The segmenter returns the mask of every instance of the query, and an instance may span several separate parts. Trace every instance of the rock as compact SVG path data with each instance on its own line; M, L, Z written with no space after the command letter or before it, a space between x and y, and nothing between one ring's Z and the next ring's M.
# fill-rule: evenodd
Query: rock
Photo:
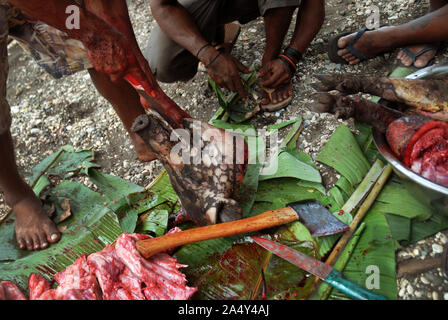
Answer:
M426 279L423 275L420 279L422 283L426 284L426 285L430 284L430 282L427 278Z
M441 233L439 233L439 239L442 243L443 244L447 244L448 242L448 238L445 234Z
M428 273L424 276L429 280L433 287L436 287L442 284L443 282L443 280L439 277L435 275L432 273Z
M414 288L409 284L406 288L406 292L410 295L413 295L414 293Z
M438 300L439 298L439 296L437 292L435 291L433 291L432 294L432 299L434 300Z
M423 295L424 294L420 291L415 291L415 297L417 298L421 298Z
M419 256L420 252L416 247L412 252L413 257L415 257Z
M437 244L433 244L432 247L433 252L436 254L444 253L443 252L444 248L441 245Z
M445 293L444 294L444 300L448 300L448 292L447 292Z

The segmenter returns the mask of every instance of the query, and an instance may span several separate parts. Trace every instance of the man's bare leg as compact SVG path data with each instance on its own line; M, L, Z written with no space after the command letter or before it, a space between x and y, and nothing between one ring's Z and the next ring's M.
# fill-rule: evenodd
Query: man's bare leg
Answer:
M5 200L10 207L12 207L16 218L15 227L16 238L20 249L37 250L48 248L49 244L59 241L61 235L56 226L48 216L42 206L40 199L36 196L31 188L20 176L16 165L12 138L10 132L8 132L0 135L0 152L2 155L0 158L0 186L4 193Z
M155 156L151 153L142 139L130 130L135 119L139 116L145 113L145 111L140 103L140 97L128 82L121 80L114 82L110 80L108 75L103 73L98 72L93 69L89 69L90 76L97 89L111 104L123 123L124 127L128 132L138 157L142 161L151 161L155 159Z
M294 11L297 7L283 7L281 8L275 8L270 10L265 14L264 18L266 37L266 47L264 55L263 54L262 65L263 65L277 58L280 53L285 37L291 22ZM271 100L266 92L262 91L263 97L261 103L264 105L271 103L277 104L289 98L293 93L292 85L289 81L287 84L283 84L277 87L275 91L272 94L272 102Z
M408 45L412 43L417 44L435 43L448 39L448 4L445 4L444 6L422 17L402 25L397 26L385 27L372 31L366 31L353 47L367 57L373 57L381 53L390 51L394 49ZM345 48L357 33L354 33L339 39L338 45L341 49L337 54L353 65L361 61Z

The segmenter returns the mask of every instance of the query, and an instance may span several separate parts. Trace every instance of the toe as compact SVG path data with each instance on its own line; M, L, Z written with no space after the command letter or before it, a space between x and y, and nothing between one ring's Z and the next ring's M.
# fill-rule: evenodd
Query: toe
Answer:
M407 67L410 67L412 63L412 59L408 56L407 55L405 56L401 59L402 64Z
M341 49L343 50L339 50L338 53L339 56L343 57L351 52L348 51L350 50L345 49Z
M19 238L17 241L19 248L22 250L26 248L26 243L24 239L23 238Z
M275 104L279 102L279 100L278 91L275 91L272 95L272 102Z
M32 236L33 242L33 250L39 250L41 249L40 240L38 235L34 235Z
M26 249L29 251L33 250L34 247L32 238L28 237L26 237L25 240L26 245Z
M56 231L49 233L47 233L47 240L51 243L55 243L59 241L61 236L60 232Z
M55 243L59 241L61 236L61 234L57 229L55 224L50 220L48 224L45 224L43 230L47 240L48 240L49 243Z
M345 48L347 45L351 36L352 35L349 35L341 37L338 41L338 47L341 48Z
M44 233L40 233L39 236L40 248L42 249L46 249L48 246L48 242L45 234Z

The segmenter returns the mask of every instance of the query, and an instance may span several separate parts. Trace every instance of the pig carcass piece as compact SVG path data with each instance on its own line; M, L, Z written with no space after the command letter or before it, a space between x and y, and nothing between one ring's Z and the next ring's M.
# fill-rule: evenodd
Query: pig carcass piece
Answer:
M89 265L95 270L95 274L102 290L104 300L187 300L196 292L197 288L191 288L186 286L186 277L178 269L186 266L177 263L176 259L171 257L165 253L161 253L146 260L138 253L135 247L135 243L140 240L148 239L149 237L145 235L124 233L118 238L114 247L110 245L98 253L91 254L88 258Z
M93 271L89 266L85 255L82 255L71 265L64 270L54 275L55 280L60 285L55 289L50 289L50 283L40 275L36 274L31 274L28 282L30 294L30 300L101 300L101 291L99 287Z
M418 115L407 115L401 112L362 98L354 98L334 95L329 93L319 93L315 95L316 101L313 109L318 112L327 112L335 114L338 118L347 119L352 117L363 123L369 124L385 134L389 145L392 150L407 167L418 174L441 185L448 187L448 124L442 121L434 120L430 117Z
M244 139L238 136L234 136L221 144L214 142L207 144L205 148L219 150L218 153L228 160L226 163L210 164L210 159L203 158L198 162L193 161L188 164L174 164L170 156L170 152L175 144L169 139L174 130L183 129L188 131L190 137L194 137L193 128L196 123L204 130L213 130L223 137L227 136L225 131L209 125L192 118L163 93L152 75L146 79L138 79L128 74L125 79L140 93L142 106L150 112L149 116L143 115L135 120L133 131L140 135L154 155L162 162L170 177L171 182L186 211L187 218L202 225L241 219L242 213L240 208L236 201L239 186L242 182L247 169L248 155L248 148ZM203 148L197 149L191 148L203 155Z
M242 211L236 200L239 186L242 182L247 168L248 157L247 144L242 136L231 134L202 122L187 118L183 119L183 131L176 130L158 114L153 111L148 114L140 116L135 120L132 130L144 140L148 147L158 158L163 164L168 173L174 189L179 197L189 219L201 225L205 225L241 219Z
M382 98L388 101L399 103L402 107L406 108L410 111L425 116L429 116L435 120L448 121L448 78L444 77L442 78L418 80L396 78L378 77L373 77L345 74L334 74L330 75L319 75L315 76L321 81L318 83L314 83L313 86L317 91L323 92L328 92L334 90L338 91L343 95L347 95L359 93L371 94Z
M2 281L4 282L0 282L0 300L27 300L26 296L24 295L16 285L8 281Z
M160 253L148 259L144 259L138 252L135 246L136 241L149 239L148 235L123 233L117 240L115 246L109 245L99 252L91 254L86 260L85 255L81 256L70 266L54 276L59 285L56 289L51 289L50 282L38 274L31 274L29 281L30 300L175 300L188 300L198 289L186 286L187 281L185 275L178 270L186 265L178 264L176 259L165 253ZM0 299L27 299L13 283L3 283L0 287ZM174 229L169 232L175 232L180 229Z

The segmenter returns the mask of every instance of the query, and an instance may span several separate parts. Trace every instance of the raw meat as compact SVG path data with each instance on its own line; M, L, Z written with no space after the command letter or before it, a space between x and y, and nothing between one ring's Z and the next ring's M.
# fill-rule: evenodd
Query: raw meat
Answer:
M114 247L109 245L104 249L97 253L91 254L88 258L88 263L94 271L103 293L103 300L143 300L144 296L141 291L142 289L140 280L134 276L117 256Z
M8 281L3 281L5 282L0 282L0 300L27 300L26 296L24 295L16 285Z
M124 233L117 239L115 247L108 244L103 250L92 254L86 259L86 255L81 255L71 266L53 276L59 285L56 289L51 289L51 283L38 274L31 274L28 281L30 296L30 300L162 300L184 300L190 298L198 289L186 286L186 277L177 269L187 266L177 263L176 259L165 253L158 254L147 260L140 255L135 246L136 241L148 239L147 235ZM26 298L15 285L10 282L0 282L0 300L26 300ZM173 228L169 233L178 232L180 228Z
M412 116L407 116L397 120L390 125L387 132L387 138L391 147L407 167L418 174L432 181L444 186L448 187L448 124L444 122L427 119L422 120L418 123L410 120Z
M79 300L98 300L102 295L93 271L87 263L86 256L84 253L70 266L64 270L54 275L55 280L60 284L57 289L57 296L63 298L62 300L71 300L75 297Z
M33 273L30 277L28 283L30 291L30 300L48 300L46 299L42 299L41 297L48 291L55 291L56 290L51 290L50 283L50 282L45 279L41 276ZM46 296L48 297L49 295L47 292ZM52 292L52 293L54 297L54 292Z
M82 254L73 264L62 271L54 275L55 280L60 284L56 289L50 289L50 283L40 275L32 274L29 279L30 300L97 300L101 299L101 291L98 286L97 280L92 270L87 263L86 256Z
M144 240L150 237L140 234L135 234L123 233L117 240L115 248L118 256L123 262L140 280L144 282L146 286L144 292L147 299L178 300L182 300L189 299L197 290L197 288L191 288L186 286L186 277L178 269L186 266L177 263L175 258L170 257L168 254L164 253L157 254L149 259L145 259L140 255L135 246L135 243L140 240Z

